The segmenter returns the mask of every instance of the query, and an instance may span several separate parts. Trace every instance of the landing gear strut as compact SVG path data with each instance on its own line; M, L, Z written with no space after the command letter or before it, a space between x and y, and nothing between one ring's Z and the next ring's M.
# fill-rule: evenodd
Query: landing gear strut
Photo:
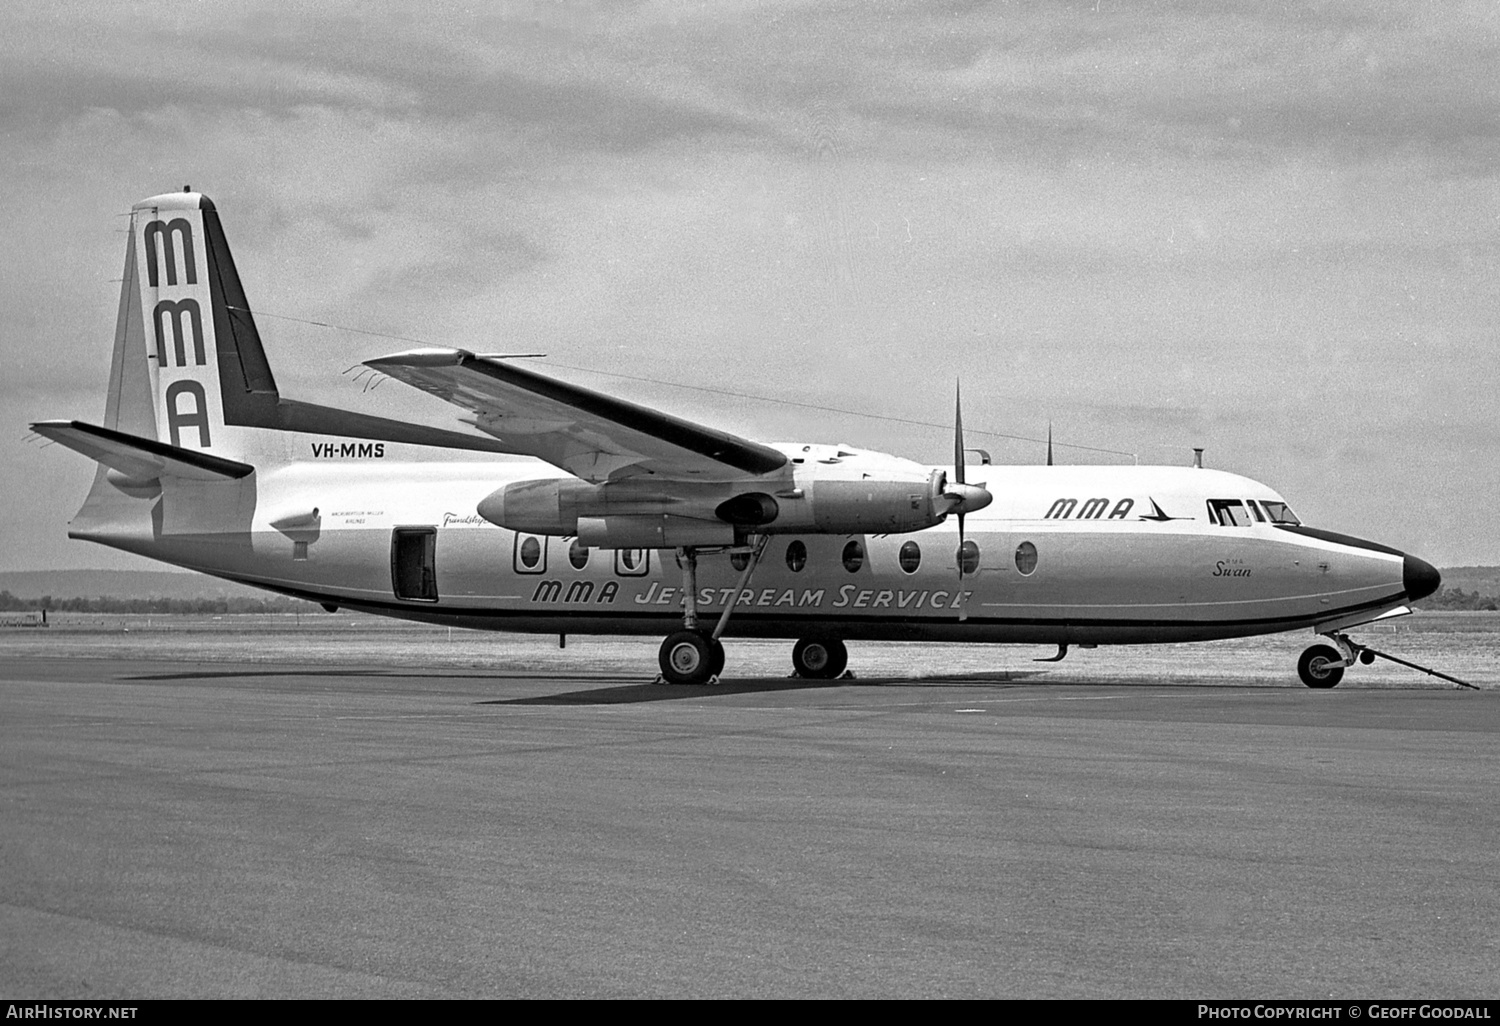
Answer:
M659 663L663 680L669 683L693 685L711 683L722 672L725 662L725 654L720 638L726 627L740 595L761 559L770 536L762 536L741 574L733 595L721 614L718 622L711 633L700 628L697 607L697 561L699 550L695 547L683 547L678 550L678 561L683 570L684 628L668 636L659 650Z
M1415 669L1466 688L1478 690L1476 686L1462 680L1404 659L1354 642L1346 634L1326 634L1322 635L1334 644L1315 644L1302 654L1298 662L1298 674L1303 683L1310 688L1323 689L1333 688L1341 681L1345 669L1357 662L1368 666L1378 657Z

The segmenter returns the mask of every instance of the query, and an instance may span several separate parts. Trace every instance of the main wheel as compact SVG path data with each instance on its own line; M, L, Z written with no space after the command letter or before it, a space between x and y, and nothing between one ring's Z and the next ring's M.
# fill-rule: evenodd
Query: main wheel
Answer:
M664 641L659 652L659 663L663 677L670 683L681 684L705 684L722 664L723 656L722 647L705 635L696 631L682 630L669 635Z
M843 642L836 638L805 638L797 641L792 653L792 661L797 675L806 679L835 679L844 672L848 659L847 650Z
M1314 645L1306 650L1299 659L1297 668L1300 679L1309 688L1326 689L1335 687L1340 681L1344 673L1344 661L1342 655L1335 648L1325 645Z

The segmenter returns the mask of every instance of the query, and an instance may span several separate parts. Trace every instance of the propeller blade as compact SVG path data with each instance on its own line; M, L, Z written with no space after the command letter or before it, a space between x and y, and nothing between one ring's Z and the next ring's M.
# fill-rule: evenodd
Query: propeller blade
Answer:
M964 558L965 533L964 522L964 514L961 510L957 515L959 543L956 558L958 573L959 609L959 620L964 621L967 617L967 606L963 588L965 579Z
M955 432L954 475L955 483L960 487L954 490L960 493L966 492L964 443L963 436L961 396L961 379L957 379L955 390ZM964 502L962 497L958 506L957 518L959 542L956 561L958 570L959 612L960 621L966 620L967 612L963 589L965 575L964 570L965 521Z
M956 383L955 425L954 480L960 485L965 484L965 465L961 404L961 381ZM962 522L962 514L960 514L960 525Z

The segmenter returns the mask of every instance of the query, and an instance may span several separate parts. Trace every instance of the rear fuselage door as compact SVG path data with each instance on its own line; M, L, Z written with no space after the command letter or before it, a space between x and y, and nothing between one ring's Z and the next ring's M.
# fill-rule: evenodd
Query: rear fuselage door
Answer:
M393 589L396 597L406 600L436 602L438 598L435 561L436 528L431 527L404 527L393 530L391 558Z

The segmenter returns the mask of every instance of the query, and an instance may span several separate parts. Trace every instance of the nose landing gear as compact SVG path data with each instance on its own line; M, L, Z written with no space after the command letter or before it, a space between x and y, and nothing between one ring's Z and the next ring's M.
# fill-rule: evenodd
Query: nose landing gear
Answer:
M1307 687L1317 689L1327 689L1335 687L1342 679L1345 667L1349 665L1338 650L1328 645L1314 645L1303 652L1298 661L1297 669L1300 679Z
M1299 659L1297 668L1300 679L1308 688L1327 689L1335 687L1341 680L1345 669L1357 662L1368 666L1378 657L1403 665L1467 688L1479 690L1477 686L1451 676L1354 642L1346 634L1321 635L1334 644L1316 644L1304 651Z

